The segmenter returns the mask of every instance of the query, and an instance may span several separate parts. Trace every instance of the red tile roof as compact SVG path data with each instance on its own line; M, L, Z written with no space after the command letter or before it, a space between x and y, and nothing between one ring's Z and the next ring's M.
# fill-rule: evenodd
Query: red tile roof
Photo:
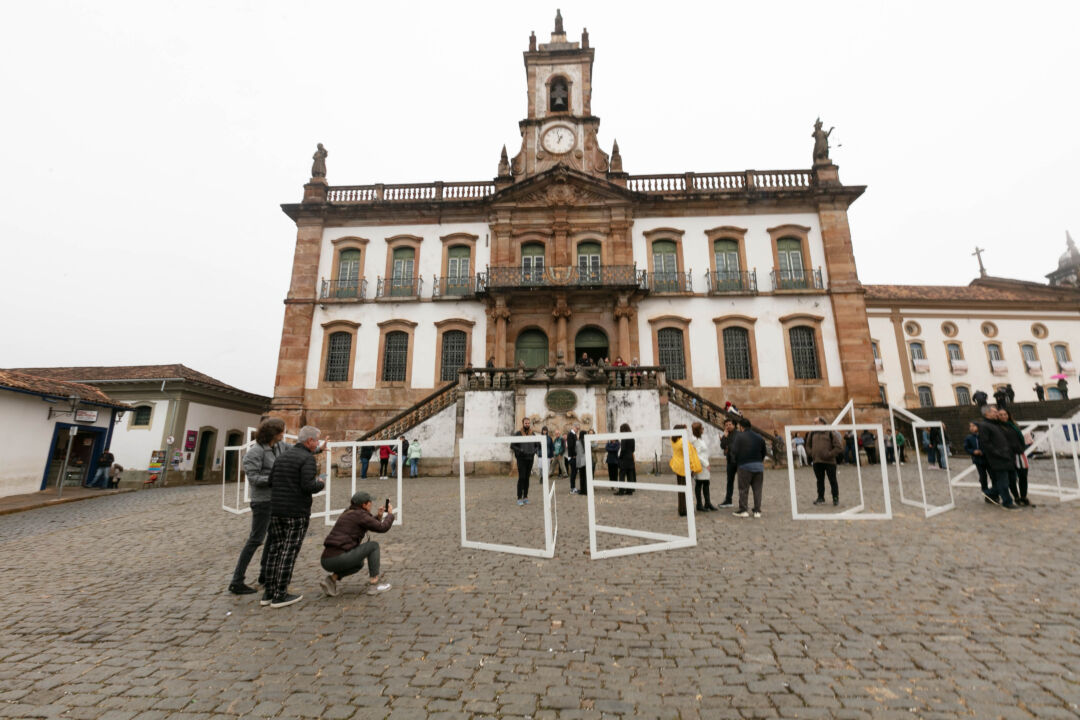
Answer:
M61 380L88 383L134 382L143 381L149 382L178 379L223 389L255 397L264 397L236 388L203 373L191 369L181 364L167 365L62 367L40 368L19 368L20 372Z
M1080 292L1073 288L1051 287L1045 284L1001 278L988 277L976 279L966 286L920 285L865 285L867 302L919 301L924 302L1004 302L1008 303L1061 302L1080 304Z
M129 405L112 399L99 389L89 385L63 381L10 370L0 370L0 388L7 388L24 391L43 396L62 398L77 396L84 402L111 407L130 409Z

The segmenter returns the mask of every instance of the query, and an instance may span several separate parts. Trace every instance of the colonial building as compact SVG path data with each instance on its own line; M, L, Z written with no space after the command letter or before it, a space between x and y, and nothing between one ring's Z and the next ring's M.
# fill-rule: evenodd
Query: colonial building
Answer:
M989 276L984 272L967 286L866 285L871 341L883 400L911 408L970 404L973 393L980 389L992 396L996 388L1012 385L1017 402L1037 400L1036 384L1043 389L1045 400L1061 399L1058 381L1063 379L1075 398L1077 369L1072 355L1080 340L1080 292L1075 285L1080 272L1080 253L1067 235L1067 250L1051 274L1049 285Z
M504 148L494 180L329 186L321 144L301 202L281 206L297 226L296 249L286 306L273 409L294 427L305 421L339 436L364 432L455 382L466 367L552 368L585 356L659 367L693 405L730 402L752 409L765 428L840 408L852 397L862 407L879 401L879 384L872 355L864 289L856 273L846 210L865 188L842 184L828 153L827 136L818 123L812 166L795 170L628 174L616 142L603 151L591 102L594 54L587 33L569 41L559 16L548 44L531 37L524 58L527 104L519 148L511 159Z
M269 406L269 398L241 390L181 364L169 365L27 368L18 371L49 380L79 383L108 392L109 397L127 404L128 412L120 414L115 424L110 424L108 438L101 447L108 447L125 470L121 483L140 486L147 477L152 453L161 451L168 460L167 482L171 484L187 482L221 482L222 472L234 477L237 454L224 455L224 447L245 443L247 427L256 427Z

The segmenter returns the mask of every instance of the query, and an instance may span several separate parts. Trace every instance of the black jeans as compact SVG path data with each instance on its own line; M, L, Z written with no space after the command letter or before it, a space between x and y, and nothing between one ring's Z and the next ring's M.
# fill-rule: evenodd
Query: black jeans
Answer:
M575 479L578 473L577 460L576 456L567 456L567 468L570 486L571 490L574 490L576 486Z
M340 578L344 578L361 570L366 559L368 563L369 577L374 578L379 575L380 567L380 548L378 542L368 541L338 556L321 560L322 567L329 572L335 574Z
M380 473L380 477L387 475L389 459L380 459L379 463Z
M232 577L231 584L243 584L248 566L255 552L260 545L264 545L260 565L259 584L265 584L268 554L264 544L266 539L271 515L271 503L267 502L251 503L251 526L249 535L245 544L242 549Z
M722 504L727 505L732 504L733 499L734 485L736 476L737 468L734 462L729 459L726 465L726 487L724 500Z
M763 477L763 472L754 472L744 469L738 470L739 490L739 511L748 511L748 505L749 491L753 491L754 502L753 511L760 512L761 508Z
M827 474L833 499L838 499L838 485L836 471L836 465L831 463L813 463L813 469L817 483L817 495L818 499L824 499L824 494L825 490L824 481Z
M1004 506L1012 506L1013 504L1010 494L1010 478L1011 468L1006 468L999 469L989 468L988 472L992 483L992 492L991 497L997 498Z
M530 453L526 455L517 455L517 468L518 472L517 491L517 499L527 499L528 495L529 482L529 478L534 460L534 455Z
M981 488L984 494L992 494L989 485L987 467L985 463L973 463L977 471Z
M621 482L636 483L636 465L635 467L625 468L620 468L619 473L619 478ZM623 489L625 494L633 494L634 490L632 489Z

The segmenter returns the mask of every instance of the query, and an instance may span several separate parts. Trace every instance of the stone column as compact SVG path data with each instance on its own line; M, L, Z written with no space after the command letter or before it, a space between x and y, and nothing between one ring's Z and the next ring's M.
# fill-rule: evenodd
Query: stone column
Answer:
M321 217L302 217L297 220L297 235L290 288L287 296L274 393L270 414L283 419L289 432L296 432L304 422L304 408L307 362L313 329L314 308L317 301L318 268L323 228Z
M572 364L573 356L567 353L567 321L573 312L568 307L565 294L559 294L556 298L556 305L552 312L553 316L556 320L556 358L560 358L565 362L569 360Z

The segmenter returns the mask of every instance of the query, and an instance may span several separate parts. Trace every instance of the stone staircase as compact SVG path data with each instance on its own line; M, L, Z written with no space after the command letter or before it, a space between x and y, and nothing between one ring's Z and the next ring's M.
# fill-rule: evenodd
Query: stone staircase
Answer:
M410 430L457 402L459 394L458 383L451 383L437 390L361 436L357 440L391 440L403 435Z
M739 413L725 412L724 408L710 401L683 385L671 380L667 380L669 401L717 428L722 428L725 420L729 419L737 423L742 417ZM764 438L775 461L782 462L785 456L785 451L783 439L757 426L751 425L752 430Z

